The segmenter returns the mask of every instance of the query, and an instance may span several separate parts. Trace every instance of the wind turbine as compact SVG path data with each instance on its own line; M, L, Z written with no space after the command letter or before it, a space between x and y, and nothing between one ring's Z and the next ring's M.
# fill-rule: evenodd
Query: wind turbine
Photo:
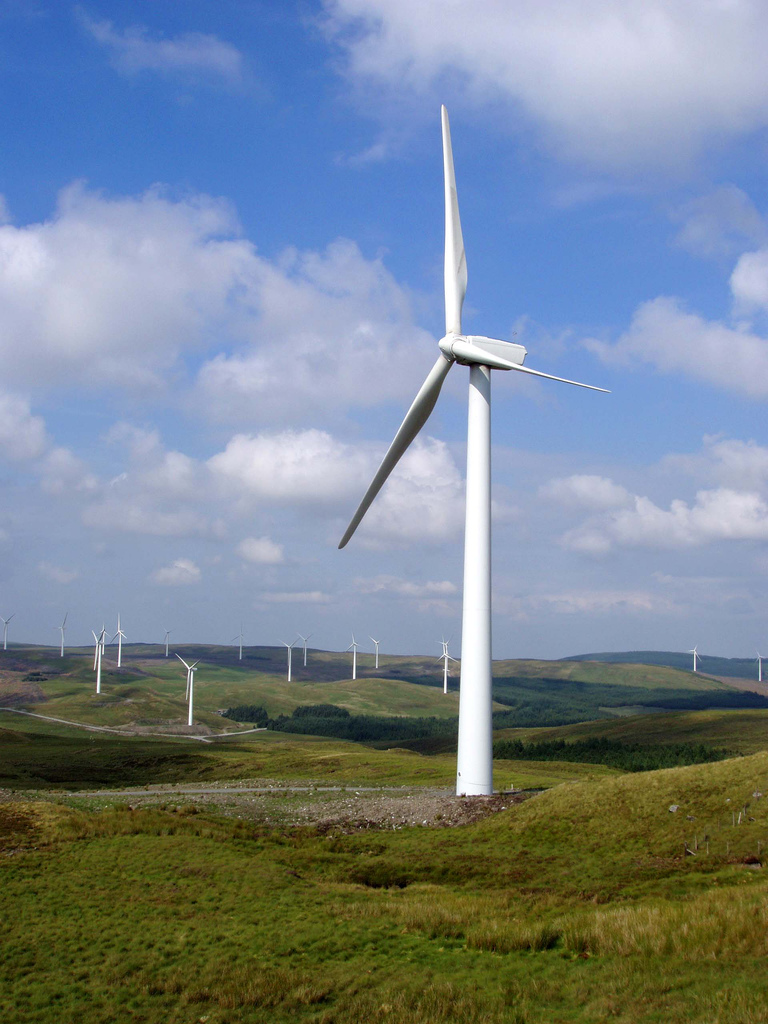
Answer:
M292 648L298 642L294 640L291 644L281 641L281 642L287 649L287 681L291 683L292 673Z
M9 623L15 615L15 613L13 613L6 619L1 616L0 617L3 623L3 651L7 650L7 639L8 625Z
M757 651L758 677L758 681L762 683L762 657L759 651Z
M94 671L96 671L96 693L101 694L101 681L102 661L105 638L105 629L103 625L101 632L97 635L92 629L92 633L95 642L94 665Z
M693 672L696 673L697 671L697 663L698 655L697 648L696 646L687 652L693 654Z
M351 650L353 651L353 666L352 679L356 681L356 670L357 650L358 646L356 642L353 633L352 636L352 642L348 648L347 648L345 653Z
M305 637L299 633L298 635L299 639L301 639L303 643L303 666L306 667L307 665L307 643L309 639L314 635L310 634Z
M117 625L117 631L112 638L113 643L116 637L118 640L118 654L117 667L121 669L122 647L122 641L127 638L121 628L120 619L120 615L118 612Z
M378 670L379 666L379 646L380 642L369 635L369 637L375 645L375 669Z
M194 686L194 673L199 661L190 665L177 654L177 656L187 670L187 682L186 695L189 701L188 710L188 726L193 726Z
M449 655L448 650L449 641L443 639L440 642L443 648L443 654L436 660L443 661L444 666L443 677L443 690L444 694L448 694L449 661L457 662L457 660Z
M165 657L167 658L169 655L169 638L171 630L166 629L164 638L165 650Z
M439 356L412 404L338 547L345 547L387 478L426 422L435 405L447 373L455 362L470 367L468 419L462 656L457 769L457 795L492 794L492 770L491 560L490 383L492 369L513 370L598 391L605 391L523 366L526 353L524 346L485 337L462 335L461 312L467 284L467 269L459 213L448 116L444 106L441 110L443 147L445 215L445 336L439 341Z
M65 628L68 615L68 611L64 617L63 621L60 627L58 627L61 635L60 652L60 657L64 658L64 648Z
M240 633L233 638L232 642L239 641L239 660L242 660L243 640L243 628L241 622L241 628Z

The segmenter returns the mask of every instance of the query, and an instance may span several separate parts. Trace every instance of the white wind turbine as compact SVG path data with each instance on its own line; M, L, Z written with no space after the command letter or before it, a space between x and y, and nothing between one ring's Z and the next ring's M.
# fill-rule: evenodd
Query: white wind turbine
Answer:
M127 638L121 628L120 615L118 612L117 623L117 631L112 638L112 643L117 637L118 641L118 654L117 667L121 669L122 657L122 641Z
M94 671L96 671L96 693L101 694L101 684L102 660L106 635L104 625L101 631L98 635L92 629L92 633L95 642L94 663Z
M305 637L301 634L298 634L298 638L302 640L303 654L303 665L306 669L307 663L307 645L308 641L314 634L310 634Z
M243 627L241 622L241 629L239 634L232 638L232 642L239 641L239 660L242 660L243 642Z
M299 641L295 640L291 644L281 641L281 642L287 649L287 681L291 683L292 675L292 647Z
M758 673L758 681L762 683L762 657L759 651L756 651L757 655Z
M352 679L356 681L356 671L357 653L357 649L359 645L355 642L354 634L352 634L352 642L345 652L352 650L353 654L353 664Z
M491 369L513 370L596 390L605 391L525 367L526 349L521 345L478 336L463 336L461 328L461 312L467 284L467 270L459 213L447 110L441 107L442 124L445 210L445 256L444 269L446 333L439 343L440 354L410 408L338 547L346 545L392 470L423 427L435 405L447 373L456 362L470 367L467 455L462 657L457 770L457 795L492 794L492 771L491 559L490 386Z
M379 666L379 646L380 642L369 635L369 639L371 639L375 646L375 669L378 670Z
M68 613L67 612L64 617L63 621L60 627L57 627L60 632L61 636L60 649L60 657L64 658L64 651L65 629Z
M697 646L687 652L693 654L693 672L696 673L697 671L697 663L698 657Z
M194 686L194 673L199 661L190 665L182 658L177 653L177 656L187 670L187 678L186 695L189 701L188 708L188 726L193 726Z
M171 630L166 629L165 632L164 642L165 646L165 657L168 658L169 654L169 638Z
M448 694L449 661L452 661L458 663L457 660L449 655L448 650L449 641L443 639L440 642L443 648L443 652L437 660L439 661L443 661L443 690L444 694Z
M9 623L15 615L15 613L13 613L6 619L0 616L0 620L2 620L3 624L3 651L7 650L7 639L8 625Z

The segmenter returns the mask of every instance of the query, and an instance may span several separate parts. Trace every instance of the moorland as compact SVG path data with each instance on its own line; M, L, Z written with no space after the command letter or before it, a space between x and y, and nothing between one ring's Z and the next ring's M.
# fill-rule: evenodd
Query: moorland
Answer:
M446 696L434 658L381 658L379 672L361 660L358 680L349 680L349 658L315 650L287 684L283 649L244 649L191 646L176 650L201 661L195 684L195 726L187 728L183 670L156 645L129 645L121 670L107 657L100 696L95 695L91 653L9 645L0 662L0 902L3 933L0 1004L5 1021L281 1022L590 1022L607 1020L747 1024L768 1018L764 965L768 942L768 894L762 860L768 841L768 699L759 691L666 665L603 661L497 662L494 666L494 798L461 799L451 795L455 771L456 683Z

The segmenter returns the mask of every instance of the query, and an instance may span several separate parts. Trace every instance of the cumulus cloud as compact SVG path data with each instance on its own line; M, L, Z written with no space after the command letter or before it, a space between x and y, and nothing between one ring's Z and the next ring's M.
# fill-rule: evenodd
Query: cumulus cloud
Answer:
M768 124L768 83L764 71L763 41L768 31L768 8L748 2L694 4L687 0L546 0L470 0L458 4L440 0L325 0L328 30L348 54L347 72L358 83L383 84L404 94L443 92L466 104L506 103L513 126L539 125L547 141L571 156L602 165L623 166L635 163L678 164L704 146L748 133Z
M255 416L273 422L304 416L333 413L350 407L367 408L387 400L411 398L420 381L418 362L410 379L401 370L423 354L424 375L434 352L434 341L428 333L414 326L408 297L379 259L367 260L353 242L341 239L331 244L324 253L287 251L276 266L257 260L250 278L250 302L253 314L248 326L248 342L232 354L219 354L202 366L197 380L202 399L211 414L227 419Z
M691 504L677 498L664 510L646 497L635 496L632 508L622 509L592 520L566 533L562 539L565 547L592 554L604 554L617 547L685 548L729 540L768 540L768 502L758 494L722 488L708 490L700 490Z
M199 80L201 76L218 79L230 84L241 82L243 74L243 56L237 48L212 35L198 32L187 32L172 38L153 37L145 26L135 25L121 31L108 20L98 21L90 18L82 9L78 9L79 19L91 36L109 51L115 68L124 74L131 75L146 71L157 72L168 75L178 75Z
M745 441L711 435L704 437L703 452L694 454L678 454L667 456L663 461L664 466L674 471L684 471L690 475L734 489L764 492L768 484L768 448L760 445L753 440Z
M443 597L455 595L458 591L457 586L450 581L427 581L423 583L418 583L393 576L384 574L368 579L362 578L355 580L355 586L360 592L365 594L388 593L417 598L438 596Z
M746 193L734 185L724 185L685 204L673 213L674 219L683 223L675 239L676 244L694 254L705 257L726 256L749 245L762 242L766 236L766 223Z
M660 297L642 304L635 313L629 329L621 335L614 345L590 338L584 342L585 346L606 362L617 365L630 365L637 361L649 363L664 373L680 373L712 385L756 398L768 398L768 340L749 329L749 325L740 323L733 327L719 321L709 321L698 315L685 310L680 300L672 297Z
M43 561L38 564L38 572L46 579L52 582L65 585L74 581L79 575L79 571L74 569L67 569L58 565Z
M250 244L236 237L237 225L229 205L202 195L173 202L157 187L138 197L110 199L76 184L62 191L53 219L23 227L0 224L0 371L6 379L28 386L68 383L121 386L156 387L185 347L198 347L209 334L233 319L231 294L254 257Z
M149 577L153 583L163 586L183 586L197 584L201 579L201 572L199 568L192 560L182 558L176 560L170 565L158 569Z
M48 446L48 439L43 419L32 414L28 400L17 395L0 393L0 454L9 461L26 461L40 457Z
M577 506L596 510L622 507L631 501L631 496L625 488L606 478L596 475L573 475L566 478L555 479L540 488L540 495L568 506Z
M278 564L284 561L283 546L266 537L257 538L249 537L244 539L238 546L238 553L247 561L258 564Z

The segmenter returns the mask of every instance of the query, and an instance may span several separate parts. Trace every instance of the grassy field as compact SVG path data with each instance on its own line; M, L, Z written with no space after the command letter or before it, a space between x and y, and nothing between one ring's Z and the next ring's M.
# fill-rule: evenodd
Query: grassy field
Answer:
M0 960L0 1009L12 1024L125 1021L226 1023L269 1022L436 1024L588 1024L609 1019L624 1024L757 1024L768 1017L764 967L768 946L768 887L759 867L758 843L768 844L768 800L753 794L768 790L768 753L716 764L566 784L472 826L353 833L263 827L246 820L219 819L182 806L133 811L124 806L92 812L50 803L0 805L0 911L3 923L3 956ZM742 825L731 825L733 810L746 811Z
M768 749L768 710L752 710L676 712L650 715L634 715L630 717L581 723L554 728L514 729L497 730L494 739L517 738L528 741L564 739L570 741L601 737L633 743L662 744L666 742L693 743L704 743L714 747L726 748L746 754Z

